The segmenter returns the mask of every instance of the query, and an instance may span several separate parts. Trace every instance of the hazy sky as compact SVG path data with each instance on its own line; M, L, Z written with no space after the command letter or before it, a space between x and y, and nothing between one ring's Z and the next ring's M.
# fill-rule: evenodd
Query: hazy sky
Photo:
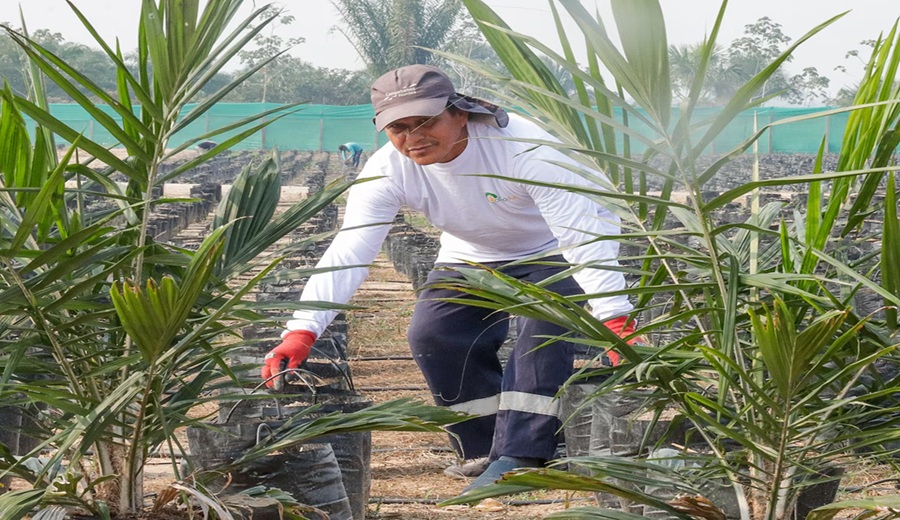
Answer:
M744 27L765 15L782 25L784 33L794 39L831 17L845 11L850 13L801 46L795 53L795 58L786 68L795 74L808 66L816 66L821 74L831 78L834 88L854 83L862 66L845 58L846 50L861 49L860 40L877 38L880 31L887 32L900 14L900 0L731 0L727 9L720 41L725 44L742 35ZM294 50L293 54L317 66L351 69L361 68L362 64L351 45L339 32L332 30L339 22L338 15L330 0L275 0L297 19L278 33L285 38L302 37L307 40ZM19 7L30 30L45 28L61 33L66 40L91 44L90 36L81 27L65 0L0 0L0 20L19 26ZM141 0L72 0L105 38L119 37L125 50L134 49L136 20L140 9ZM719 0L662 0L670 44L697 43L712 25L720 5ZM546 0L487 0L488 4L515 30L533 36L550 45L558 40ZM589 12L597 10L609 21L609 0L582 0ZM244 14L249 13L252 6L263 3L246 0ZM848 75L833 70L836 65L847 65ZM568 33L574 41L578 32L570 26Z

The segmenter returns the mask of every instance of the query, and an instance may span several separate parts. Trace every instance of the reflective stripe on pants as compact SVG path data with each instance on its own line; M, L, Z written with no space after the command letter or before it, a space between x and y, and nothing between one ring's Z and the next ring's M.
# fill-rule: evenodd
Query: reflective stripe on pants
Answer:
M570 343L559 341L538 349L549 337L563 335L567 330L547 322L517 317L517 337L505 368L497 354L508 335L510 319L508 314L478 307L438 300L449 298L474 298L451 289L437 288L430 285L443 278L462 278L455 271L437 270L431 272L417 302L408 335L411 351L429 386L436 404L479 416L448 428L455 437L450 439L461 458L470 459L490 455L494 458L504 455L550 460L555 452L560 421L557 415L558 403L553 397L572 372L573 353ZM503 272L518 279L534 283L560 272L564 267L541 265L513 265L501 267ZM581 294L581 290L573 279L569 278L551 284L550 289L565 295ZM546 260L562 262L561 256ZM500 268L502 264L488 265Z

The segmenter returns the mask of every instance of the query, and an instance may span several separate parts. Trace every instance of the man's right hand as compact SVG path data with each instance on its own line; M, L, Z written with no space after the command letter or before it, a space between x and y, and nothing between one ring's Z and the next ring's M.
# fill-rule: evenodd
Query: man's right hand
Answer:
M267 387L280 391L283 387L284 378L281 372L298 368L305 362L316 339L316 335L310 331L296 330L286 334L279 345L266 354L261 373Z
M625 341L630 345L642 345L647 346L651 344L644 334L632 337L635 331L636 320L632 319L629 320L627 316L620 316L618 317L609 319L603 322L606 327L623 339L630 338ZM611 366L616 366L620 364L621 360L621 355L617 352L613 350L607 350L606 356Z

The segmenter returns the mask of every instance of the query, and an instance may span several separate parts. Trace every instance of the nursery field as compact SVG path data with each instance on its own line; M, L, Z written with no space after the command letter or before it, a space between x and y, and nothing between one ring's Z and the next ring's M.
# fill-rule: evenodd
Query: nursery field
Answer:
M417 215L405 214L402 222L398 220L367 280L351 303L358 308L346 314L346 353L353 385L358 393L375 403L401 398L413 398L430 404L431 398L420 373L409 353L405 335L415 299L414 287L422 280L430 265L429 260L434 253L435 234ZM444 475L443 470L456 460L445 435L437 434L395 432L373 432L372 437L371 482L366 519L478 519L491 518L536 519L567 508L594 504L594 496L589 493L540 492L509 497L499 501L489 501L473 507L461 506L438 507L438 503L459 493L467 482ZM848 461L837 499L849 499L896 493L897 480L891 468L878 466L864 467ZM812 160L809 156L774 155L766 157L761 166L761 176L776 176L807 168ZM722 173L714 185L723 191L741 183L750 168L749 158L743 158ZM344 175L348 172L332 154L314 154L310 162L325 171L325 183ZM740 219L747 207L729 207L730 219ZM794 193L784 192L775 196L791 207ZM289 184L305 182L305 175L297 175ZM165 470L158 475L158 483L166 483Z
M430 403L431 399L420 372L409 355L405 335L414 302L414 287L423 279L434 251L434 233L417 215L405 214L403 223L397 223L367 280L351 303L360 308L347 313L347 351L354 387L374 403L404 397L416 398ZM439 501L455 496L467 482L446 476L442 470L456 461L445 436L436 434L389 432L374 432L372 438L371 489L366 518L432 519L439 518L540 518L553 512L594 503L593 494L584 493L543 492L511 497L495 502L483 503L476 507L462 506L438 507ZM891 468L858 466L848 460L847 477L841 483L838 500L896 493L897 480ZM776 176L806 168L812 159L808 156L775 155L766 157L761 166L761 176ZM751 165L747 158L739 161L723 173L716 185L721 189L727 189L741 182ZM327 180L345 174L341 165L333 159L327 162ZM794 194L787 192L778 195L789 207ZM746 207L734 207L730 218L740 218Z
M432 399L421 375L410 355L406 341L406 331L415 301L415 288L427 272L434 251L436 235L421 218L412 214L405 214L395 222L395 231L390 235L369 276L351 303L355 308L339 321L353 389L369 401L379 403L400 398L412 398L430 404ZM444 469L457 461L444 434L396 432L372 432L370 487L365 517L369 519L536 519L573 507L594 505L593 493L536 492L486 501L476 506L438 506L441 501L455 497L468 482L444 474ZM287 188L311 189L349 174L335 155L321 152L291 152L286 164L285 184ZM846 476L839 485L838 500L897 494L898 480L891 467L864 465L848 459L844 467ZM157 458L149 460L145 477L146 505L150 506L174 478L169 458ZM762 176L776 176L808 168L811 157L779 155L766 157L761 169ZM197 183L215 183L238 170L234 163L245 161L247 155L226 157L217 167L197 173ZM208 231L208 219L200 219L181 230L158 228L174 241L187 244ZM750 164L742 157L714 183L717 189L726 190L743 182ZM315 231L320 232L340 224L341 208L339 203L325 214ZM791 207L797 194L787 191L769 195L771 200L780 200ZM725 209L730 213L726 218L739 220L748 208L736 205ZM312 264L316 253L326 247L324 242L311 249L307 262ZM285 284L293 291L298 291L303 282L291 280ZM272 347L273 343L259 345L259 354ZM282 209L287 208L291 201L284 200Z

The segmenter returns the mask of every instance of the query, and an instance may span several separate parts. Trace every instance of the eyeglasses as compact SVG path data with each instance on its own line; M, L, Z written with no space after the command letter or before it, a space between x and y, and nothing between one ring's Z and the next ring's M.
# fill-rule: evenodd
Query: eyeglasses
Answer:
M444 111L440 114L429 117L423 117L413 120L409 123L395 122L389 124L384 127L385 131L393 136L398 137L404 134L408 135L420 130L428 131L436 125Z

